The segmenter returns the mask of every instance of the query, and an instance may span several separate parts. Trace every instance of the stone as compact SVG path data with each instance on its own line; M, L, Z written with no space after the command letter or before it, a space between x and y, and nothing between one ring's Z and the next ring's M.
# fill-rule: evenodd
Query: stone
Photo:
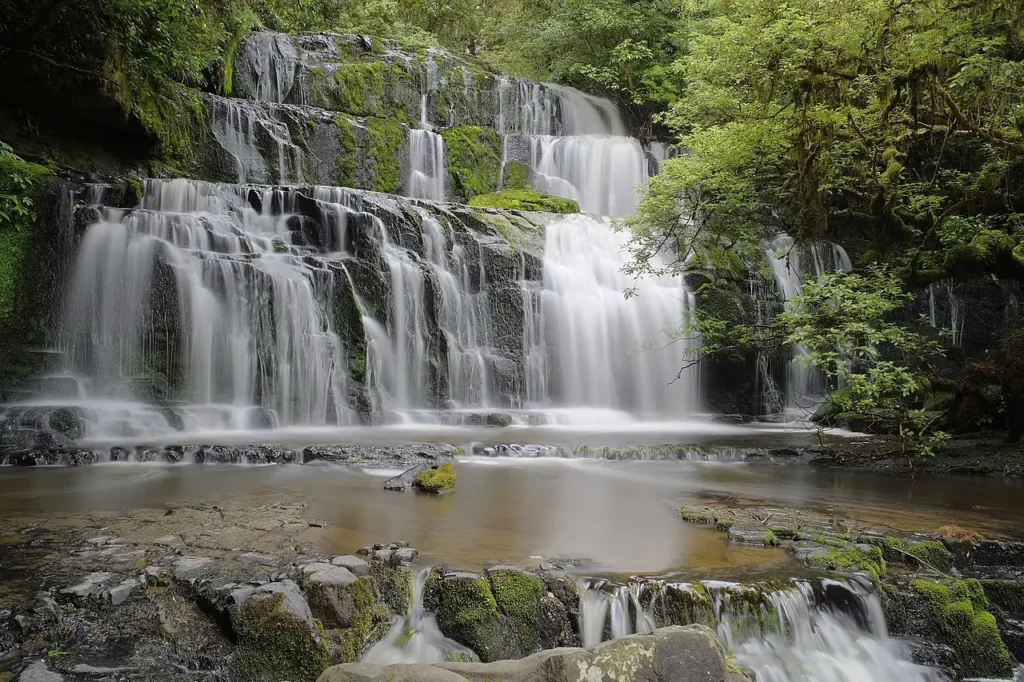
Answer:
M496 601L487 578L474 573L461 571L449 572L434 570L428 578L424 587L424 605L426 609L435 613L438 626L445 636L473 650L485 662L501 659L506 644L501 641L501 624Z
M38 660L33 663L24 669L18 677L16 682L63 682L64 678L60 674L50 671L44 661Z
M106 572L94 572L89 574L78 584L62 590L60 594L73 599L83 599L92 596L97 596L102 593L104 585L114 577L112 573Z
M724 648L710 629L701 625L663 627L650 634L634 635L602 643L590 648L561 648L540 652L526 658L485 663L445 663L378 666L363 663L345 664L328 668L318 682L522 682L607 682L734 682L745 678L728 672Z
M415 561L419 553L417 549L405 547L407 548L401 548L394 550L393 559L400 565L410 565Z
M357 610L369 607L376 599L375 591L369 577L359 578L347 569L343 567L326 564L327 567L308 574L303 583L313 614L322 621L325 628L345 628L352 627Z
M357 576L365 575L369 575L370 569L369 564L365 561L357 556L351 555L336 556L331 559L331 565L340 566L347 569Z
M136 578L130 578L111 588L108 593L110 601L113 606L119 606L129 598L133 591L140 587L142 584L140 580Z
M233 677L253 682L277 682L284 679L293 682L312 682L328 665L327 647L313 618L309 605L298 585L290 580L264 584L247 593L243 587L230 594L239 604L231 609L231 623L239 641L233 662Z
M208 557L181 556L174 559L173 564L175 577L181 579L193 577L198 574L205 571L213 563L213 559Z

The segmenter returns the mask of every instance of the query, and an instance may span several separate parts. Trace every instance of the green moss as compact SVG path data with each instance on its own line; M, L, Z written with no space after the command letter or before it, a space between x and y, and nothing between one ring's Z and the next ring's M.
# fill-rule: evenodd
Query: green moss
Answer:
M880 548L872 547L870 551L864 551L852 546L840 548L832 548L826 554L810 557L807 561L809 566L828 570L846 572L856 571L869 573L876 584L880 581L886 570L886 565Z
M686 522L698 524L710 524L715 523L716 519L712 513L682 507L678 509L679 516Z
M779 541L774 532L769 529L763 536L762 540L764 545L772 547L779 545Z
M661 598L655 601L654 616L658 626L662 627L670 625L685 625L695 623L703 623L708 624L713 622L713 608L712 601L703 585L699 583L695 583L687 585L669 585L663 590Z
M408 613L412 600L414 577L412 569L405 566L395 566L388 563L375 561L371 563L370 570L381 601L395 615L404 615Z
M1013 670L1013 661L1000 637L994 616L983 608L984 594L978 581L960 581L954 584L952 590L942 584L926 580L912 580L911 586L925 601L931 631L928 636L938 643L950 647L954 653L955 665L959 677L1011 677Z
M425 587L424 606L435 613L439 627L445 635L472 649L486 662L494 659L497 654L497 640L499 632L499 615L496 601L487 578L473 574L444 574L437 569L430 576Z
M414 484L417 488L423 491L433 493L444 493L454 491L456 484L456 473L451 463L446 462L439 467L430 469L423 470L417 474Z
M529 189L529 169L526 165L516 161L508 161L503 168L502 189Z
M334 171L334 179L337 186L348 187L356 187L356 158L357 140L352 122L345 115L338 115L334 121L337 129L341 153L338 155Z
M380 192L397 193L401 185L402 179L401 153L407 138L404 128L396 121L392 119L368 118L367 123L368 145L366 153L373 171L373 188Z
M233 620L234 627L239 639L239 644L234 657L234 672L238 679L265 681L288 679L299 682L316 680L329 663L326 641L322 638L316 639L306 623L283 608L284 594L275 594L266 598L248 600L238 610Z
M338 64L334 74L334 87L330 95L330 103L332 109L358 116L385 116L390 112L384 111L385 93L385 62L374 61L372 62L350 62Z
M466 201L476 196L493 192L497 189L501 172L501 138L493 129L474 126L456 126L445 129L441 133L445 143L445 151L449 177L449 193L455 200Z
M359 660L363 649L366 645L374 620L377 597L372 578L363 577L347 587L348 593L353 599L352 625L345 631L341 641L341 662L355 662Z
M947 574L952 569L953 561L953 556L940 541L930 540L911 544L906 548L906 552L932 567Z
M526 211L539 211L557 213L579 213L579 204L573 200L540 193L532 190L504 190L499 192L474 196L469 201L470 206L486 208L507 209Z
M142 203L145 193L145 185L142 179L136 176L121 176L113 181L109 205L129 208L137 206Z
M520 650L523 655L529 654L534 647L538 603L544 589L543 581L535 575L512 568L494 568L486 571L496 603L501 613L507 616L519 640Z
M989 603L1009 614L1024 614L1024 580L983 579L979 581Z

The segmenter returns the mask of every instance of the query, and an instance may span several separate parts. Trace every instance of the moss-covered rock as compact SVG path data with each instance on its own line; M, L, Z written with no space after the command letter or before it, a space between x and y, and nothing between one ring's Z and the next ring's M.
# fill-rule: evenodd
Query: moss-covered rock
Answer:
M440 494L454 491L456 486L456 473L451 463L447 462L434 468L425 469L417 474L413 486L422 491L431 493Z
M407 132L396 119L369 118L366 122L368 141L365 153L374 179L374 190L387 193L398 193L403 182L403 161L407 145Z
M334 179L338 187L356 187L356 162L357 140L353 124L346 116L338 115L335 119L335 123L338 133L340 152L335 162Z
M529 189L529 181L530 169L524 164L518 161L507 161L503 168L502 181L502 189Z
M680 507L677 511L681 519L687 522L697 524L713 524L717 521L715 516L712 512L698 510L685 507Z
M952 569L953 563L953 556L940 541L934 540L930 540L909 544L906 548L906 553L917 559L923 564L927 566L938 570L947 574Z
M491 567L486 572L499 611L506 617L505 621L509 626L516 640L515 647L521 657L533 652L535 648L539 601L544 591L543 581L537 576L514 567Z
M848 545L841 548L831 548L824 554L809 556L806 561L809 566L829 570L843 572L865 572L869 574L877 585L886 570L886 565L881 549L876 546L862 547Z
M941 583L920 579L911 581L911 588L924 607L927 619L928 631L919 634L952 649L957 677L1011 677L1013 670L1013 661L999 634L995 618L987 609L987 600L981 585L977 580L954 582L951 588Z
M501 138L493 129L474 126L456 126L445 129L441 133L445 143L445 153L449 176L449 194L453 200L464 202L476 196L494 192L498 187L501 174Z
M498 660L504 645L499 641L500 619L496 601L487 578L474 573L462 572L447 573L436 569L429 577L424 588L424 607L435 613L438 625L446 636L468 647L478 654L483 662Z
M491 193L474 196L469 199L469 205L475 207L527 211L539 211L555 213L576 213L580 211L578 202L574 200L540 193L529 189L513 190L509 189Z
M327 647L320 624L313 619L308 606L297 586L291 580L269 584L257 589L237 607L232 615L232 624L239 643L233 662L234 678L256 682L276 682L287 679L297 682L316 680L329 663Z

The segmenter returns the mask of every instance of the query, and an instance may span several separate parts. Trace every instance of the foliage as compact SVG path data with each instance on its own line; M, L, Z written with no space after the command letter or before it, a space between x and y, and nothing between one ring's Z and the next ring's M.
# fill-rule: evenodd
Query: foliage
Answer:
M894 423L904 452L912 445L919 456L933 455L932 448L943 444L947 438L946 434L930 432L931 424L924 410L919 408L932 368L931 363L941 352L940 345L891 320L908 299L901 281L892 272L880 267L872 267L864 274L826 273L820 280L808 283L774 323L786 334L787 343L801 346L805 351L799 358L823 372L830 386L842 389L831 391L828 399L838 413L865 417L872 420L889 420Z
M5 322L15 308L18 287L25 275L25 261L34 236L36 217L34 203L36 190L40 177L47 172L45 168L25 161L13 153L9 146L0 141L0 323Z
M487 194L496 190L501 176L502 146L500 137L493 129L476 126L455 126L444 129L441 133L445 144L446 161L448 170L448 185L449 195L457 199L468 200L477 195Z

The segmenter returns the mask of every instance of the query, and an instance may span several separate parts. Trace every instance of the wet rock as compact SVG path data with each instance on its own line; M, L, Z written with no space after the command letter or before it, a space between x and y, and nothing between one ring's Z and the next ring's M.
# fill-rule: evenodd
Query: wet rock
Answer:
M80 601L90 597L99 597L103 592L107 583L113 579L114 575L108 572L94 572L89 574L79 583L73 586L61 590L60 595L74 601Z
M39 660L34 662L24 669L18 677L16 682L63 682L64 678L60 674L50 671L44 661Z
M741 521L729 527L728 532L729 542L737 544L758 545L763 545L776 544L770 540L774 537L774 534L762 524L755 521Z
M540 598L544 592L544 584L538 576L513 566L497 566L486 569L485 573L500 614L503 647L502 658L519 658L530 654L537 650L538 611Z
M370 608L376 599L372 582L368 577L359 578L347 569L343 567L320 563L306 568L313 568L302 581L314 616L320 619L326 628L347 628L352 626L358 611Z
M344 567L357 576L365 575L369 575L370 569L369 564L365 561L357 556L349 555L332 557L331 562L332 565Z
M322 461L362 468L408 469L424 464L430 465L447 461L454 461L454 448L444 444L419 444L406 446L328 445L330 446L308 446L303 451L303 461L307 463Z
M237 678L257 682L277 682L281 680L300 682L315 680L328 665L327 648L315 623L309 605L297 584L289 579L260 586L246 596L238 592L242 602L232 610L231 620L238 642L233 664L234 674Z
M603 643L587 649L564 648L541 652L519 660L494 663L444 663L388 666L380 667L363 663L336 666L325 671L319 682L464 682L468 680L487 680L491 682L577 682L581 680L615 680L619 682L725 682L731 679L727 673L724 649L712 632L703 625L666 627L648 635L635 635Z
M111 604L114 606L118 606L125 602L135 590L143 586L144 582L137 578L130 578L111 588L107 594Z
M196 577L210 569L214 562L212 558L195 556L182 556L174 558L173 563L173 571L176 578L181 579L187 579Z
M505 643L500 640L501 631L499 614L496 601L487 578L478 574L464 571L447 572L436 568L429 576L424 587L424 606L435 614L439 628L445 636L473 650L484 662L499 660Z

